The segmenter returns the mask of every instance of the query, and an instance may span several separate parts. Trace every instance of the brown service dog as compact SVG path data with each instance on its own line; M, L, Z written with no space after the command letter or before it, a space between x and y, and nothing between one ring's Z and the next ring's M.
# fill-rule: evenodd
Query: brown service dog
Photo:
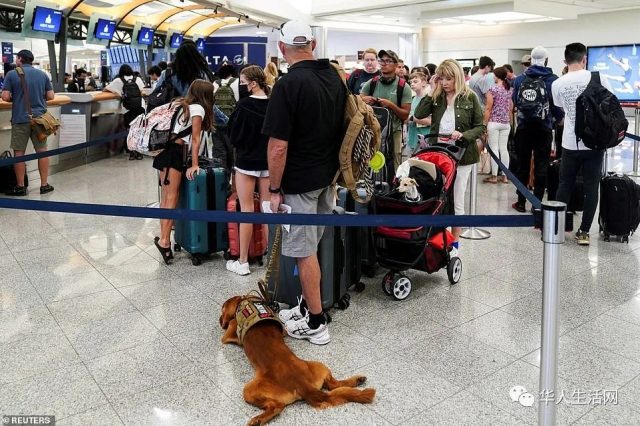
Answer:
M284 342L283 333L277 323L270 321L257 323L247 331L244 340L244 350L256 373L255 378L244 386L243 394L245 401L264 410L264 412L250 420L248 425L263 425L276 416L288 405L299 400L304 400L314 408L325 408L350 402L371 403L375 395L375 388L353 389L365 383L366 376L353 376L345 380L335 380L327 366L319 362L302 360L296 356ZM220 326L226 330L222 338L222 343L231 343L240 344L236 331L236 311L239 303L243 300L244 296L234 296L223 304L220 319ZM329 392L322 391L325 387Z

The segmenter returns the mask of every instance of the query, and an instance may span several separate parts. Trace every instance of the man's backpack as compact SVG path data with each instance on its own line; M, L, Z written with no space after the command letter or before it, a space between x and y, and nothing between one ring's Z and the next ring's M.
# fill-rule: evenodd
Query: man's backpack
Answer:
M396 105L401 107L402 103L402 99L405 85L406 85L406 80L403 78L399 78L398 83L397 92L397 96ZM371 79L369 90L369 96L373 96L375 89L377 85L380 80L380 76L378 75Z
M122 106L128 110L133 111L142 108L142 95L139 87L136 82L136 78L135 76L130 80L126 80L123 76L121 79L123 83L122 92Z
M598 72L592 72L590 81L582 94L577 97L576 104L575 133L578 140L583 142L587 148L601 150L612 148L620 144L624 138L629 124L617 97L603 86Z
M369 164L375 153L379 150L381 142L381 133L378 121L371 107L365 103L359 96L351 94L347 87L344 72L334 64L334 67L346 89L346 98L344 114L345 133L339 152L339 169L334 180L341 186L349 190L354 200L360 203L368 203L372 195L374 187L373 172ZM364 181L366 194L363 198L358 192L358 185L359 181Z
M545 81L543 76L531 77L526 75L520 86L517 97L517 103L518 117L526 122L544 121L548 118L550 110L550 95L547 90Z
M165 105L171 102L177 95L176 91L171 78L171 70L169 67L165 72L164 79L159 89L153 94L147 97L147 108L146 112L148 113L154 109L162 105Z
M221 84L215 94L215 104L228 118L235 108L237 100L236 101L235 96L231 86L236 80L236 78L230 78L226 84Z

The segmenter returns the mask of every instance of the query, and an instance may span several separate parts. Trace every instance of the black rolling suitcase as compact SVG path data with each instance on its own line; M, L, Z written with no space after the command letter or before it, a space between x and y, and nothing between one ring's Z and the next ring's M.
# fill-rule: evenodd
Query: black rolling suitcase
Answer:
M333 307L345 309L349 306L350 298L348 291L350 273L344 273L347 253L345 248L346 232L346 227L326 227L318 248L318 255L321 272L321 296L323 308L326 311ZM269 292L274 301L294 306L298 303L297 299L301 296L302 292L297 264L295 258L281 255L279 265L279 283L276 291L274 276L269 278L268 287ZM270 257L275 237L276 225L269 225L269 245L268 254ZM337 214L344 214L344 210L337 206L334 211ZM283 233L288 232L283 229Z
M556 200L556 194L559 186L559 182L561 163L561 159L551 161L547 170L547 186L548 200L552 201ZM583 211L584 201L584 181L581 169L577 175L571 199L567 208L567 212L574 212Z
M640 222L640 186L627 176L613 173L609 173L609 175L601 179L600 186L600 197L599 222L600 230L604 235L604 240L609 241L611 235L620 237L623 242L628 242L629 235L633 234Z

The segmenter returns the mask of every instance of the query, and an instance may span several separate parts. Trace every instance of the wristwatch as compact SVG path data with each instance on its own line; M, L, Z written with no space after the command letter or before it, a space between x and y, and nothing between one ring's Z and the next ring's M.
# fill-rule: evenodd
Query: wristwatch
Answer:
M281 188L275 188L269 187L269 192L273 194L281 194L282 192Z

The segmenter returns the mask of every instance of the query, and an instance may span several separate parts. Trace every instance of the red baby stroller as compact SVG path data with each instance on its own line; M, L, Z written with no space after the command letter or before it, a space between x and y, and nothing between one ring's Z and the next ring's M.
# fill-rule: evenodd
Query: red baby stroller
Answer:
M431 274L446 266L449 282L454 285L461 279L462 263L458 257L450 257L453 239L453 235L444 228L425 227L405 228L378 226L374 233L377 259L380 265L390 270L382 279L382 287L385 293L392 296L397 300L403 300L411 293L412 281L401 272L410 269L424 271ZM373 209L376 214L427 214L432 215L447 214L452 211L451 193L456 174L457 161L461 158L464 150L454 145L436 144L417 152L412 158L431 163L435 166L430 174L412 166L410 177L420 178L418 187L422 195L422 200L417 202L405 200L403 195L396 190L383 194L376 194L373 198Z

